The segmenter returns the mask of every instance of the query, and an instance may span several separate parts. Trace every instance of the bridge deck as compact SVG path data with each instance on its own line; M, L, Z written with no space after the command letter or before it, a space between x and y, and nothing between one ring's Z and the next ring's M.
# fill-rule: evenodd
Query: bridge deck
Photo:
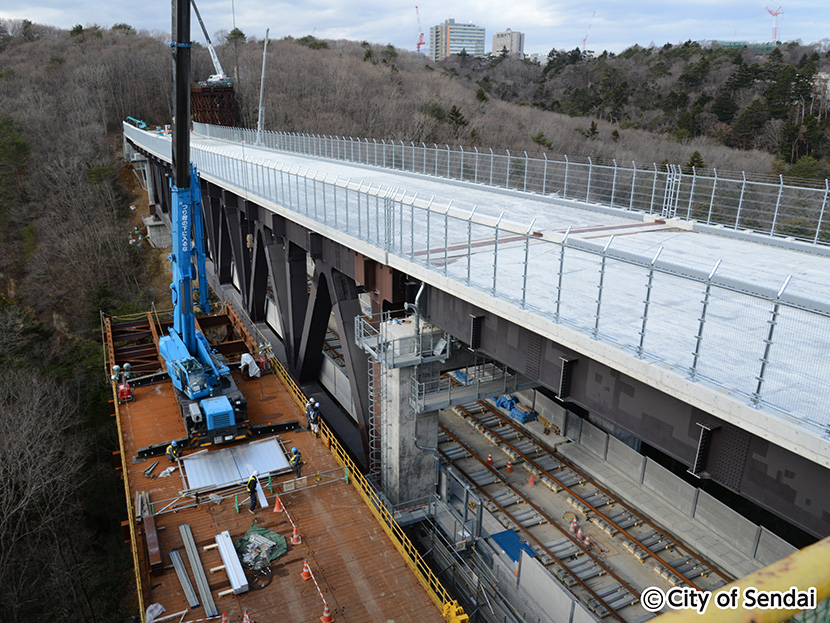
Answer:
M257 510L253 516L248 513L248 496L239 486L238 511L232 494L217 505L205 498L199 507L182 508L176 512L160 512L167 503L175 499L183 487L180 476L149 479L142 472L157 458L135 463L131 460L138 448L183 436L184 428L169 382L135 388L136 401L119 406L131 492L147 492L154 511L163 563L163 573L150 576L146 549L138 547L146 604L161 603L169 615L189 608L170 558L171 549L179 550L198 597L198 593L178 528L182 524L190 525L217 611L239 622L245 609L258 621L315 621L323 614L323 604L312 582L300 577L306 559L337 621L442 621L442 617L352 486L324 478L320 486L283 494L281 499L299 528L302 544L289 546L288 552L272 564L273 582L264 589L220 597L219 593L231 587L225 571L209 572L222 564L218 549L202 550L213 542L216 534L228 529L233 540L239 539L253 523L278 533L290 541L293 530L285 514L272 512L274 496L265 488L271 508ZM233 375L247 397L252 425L303 418L275 375L245 382L235 371ZM339 467L325 445L306 431L280 435L287 446L296 445L303 453L308 486L315 484L315 474ZM188 612L185 621L205 617L203 605ZM169 463L162 455L152 474L158 475ZM293 478L293 473L275 478L275 487Z

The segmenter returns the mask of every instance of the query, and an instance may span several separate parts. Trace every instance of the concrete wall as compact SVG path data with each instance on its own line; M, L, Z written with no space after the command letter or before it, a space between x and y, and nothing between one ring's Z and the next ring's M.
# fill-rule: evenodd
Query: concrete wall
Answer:
M695 504L697 488L679 478L674 474L651 459L647 457L643 474L642 486L651 490L660 496L676 508L691 517L695 516Z
M598 620L596 616L585 608L570 592L565 589L539 561L522 550L521 555L519 579L519 587L532 601L532 608L528 608L528 614L532 613L541 621L551 621L555 623L594 623ZM537 620L526 615L527 620Z
M748 557L753 558L763 565L768 565L794 552L795 548L785 541L749 520L708 494L689 483L649 458L645 457L622 442L572 413L568 412L563 419L566 425L562 429L567 437L604 461L610 467L621 473L638 485L658 495L668 504L681 512L692 520L721 535L732 543Z
M324 353L322 361L319 379L320 384L328 391L347 412L353 421L357 422L356 411L351 394L351 390L348 377L344 369L335 363L328 355Z

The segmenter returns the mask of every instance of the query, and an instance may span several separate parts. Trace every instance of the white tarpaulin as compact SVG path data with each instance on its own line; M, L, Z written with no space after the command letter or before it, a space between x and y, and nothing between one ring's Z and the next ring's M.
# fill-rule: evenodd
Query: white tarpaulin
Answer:
M259 471L261 477L268 474L282 473L291 469L287 458L276 438L269 438L237 446L202 452L187 456L183 460L188 489L196 489L204 487L230 485L246 482L253 471ZM261 486L258 490L260 505L266 506Z

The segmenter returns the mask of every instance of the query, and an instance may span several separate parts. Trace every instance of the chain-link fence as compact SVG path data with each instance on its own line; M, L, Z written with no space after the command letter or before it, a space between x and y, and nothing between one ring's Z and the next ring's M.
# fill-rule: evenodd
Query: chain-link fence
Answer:
M785 183L784 177L698 169L668 164L647 166L594 159L549 158L546 154L530 156L527 152L497 153L490 149L456 147L353 138L250 130L194 123L197 132L206 136L301 154L442 177L544 195L549 195L672 218L676 216L708 224L796 239L814 244L830 244L830 225L826 215L830 185L826 179L814 185Z
M827 439L830 434L830 357L830 308L824 304L787 294L785 283L778 291L742 283L717 275L717 266L710 271L694 270L640 256L564 235L538 237L532 228L508 224L489 216L469 213L392 190L324 176L262 159L247 159L228 149L193 145L193 160L201 174L244 191L248 199L292 210L299 220L326 226L331 237L353 246L359 241L365 254L373 247L380 261L396 256L398 265L415 264L541 317L553 323L564 324L592 338L672 371L690 380L729 393L738 400L777 415ZM169 140L125 127L125 133L143 147L169 159Z

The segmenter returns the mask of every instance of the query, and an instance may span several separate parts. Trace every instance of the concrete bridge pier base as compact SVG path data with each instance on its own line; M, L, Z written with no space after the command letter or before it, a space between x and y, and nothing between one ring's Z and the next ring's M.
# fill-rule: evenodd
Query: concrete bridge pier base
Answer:
M438 412L416 413L410 403L411 382L419 367L388 368L382 371L383 402L381 442L382 446L382 474L383 492L393 505L419 500L430 495L435 489L437 464L434 450L437 446Z

